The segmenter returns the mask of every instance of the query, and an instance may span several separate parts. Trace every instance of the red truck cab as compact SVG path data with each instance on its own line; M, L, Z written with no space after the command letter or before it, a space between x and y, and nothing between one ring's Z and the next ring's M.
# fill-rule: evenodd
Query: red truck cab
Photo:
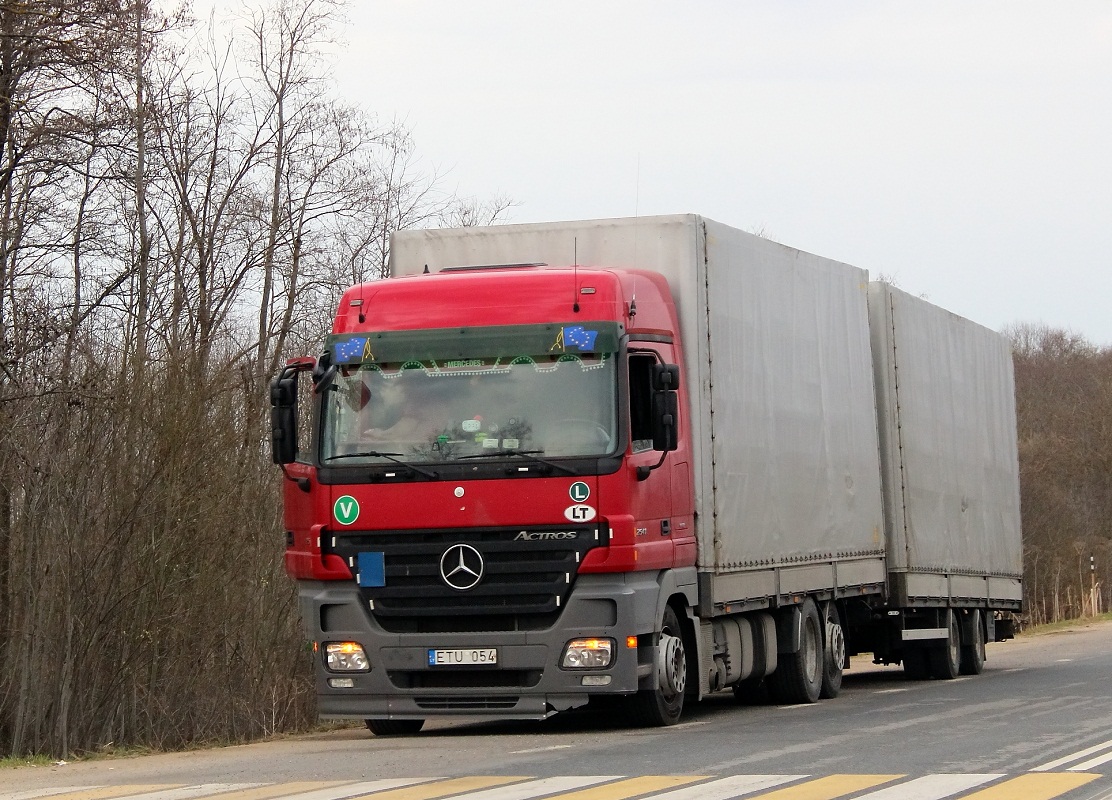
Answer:
M453 714L538 718L586 703L593 694L624 695L647 722L663 725L678 719L688 687L686 651L695 651L688 610L697 604L696 555L687 402L676 365L683 363L676 312L664 277L644 271L518 265L454 269L357 285L346 291L322 356L291 361L272 384L274 460L283 465L287 571L298 582L303 619L317 654L316 682L321 716L363 718L376 734L416 731L427 716ZM310 399L299 415L299 391Z

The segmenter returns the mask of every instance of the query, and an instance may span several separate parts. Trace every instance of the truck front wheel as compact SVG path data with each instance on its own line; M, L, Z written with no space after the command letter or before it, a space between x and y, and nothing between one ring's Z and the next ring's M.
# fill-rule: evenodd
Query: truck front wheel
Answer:
M664 611L661 631L655 654L655 687L642 690L631 698L631 712L636 722L647 727L656 727L672 725L679 721L683 708L687 674L687 657L678 616L672 607L668 606Z

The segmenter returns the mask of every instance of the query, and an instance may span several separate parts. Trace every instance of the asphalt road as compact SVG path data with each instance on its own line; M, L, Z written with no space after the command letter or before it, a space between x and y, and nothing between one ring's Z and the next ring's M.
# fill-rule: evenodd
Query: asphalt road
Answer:
M681 725L663 729L633 729L615 711L599 710L563 715L541 723L489 722L467 719L430 722L423 733L409 738L377 738L358 728L231 748L0 771L0 800L51 796L55 800L97 800L127 796L135 800L185 800L189 798L335 800L370 795L376 800L428 800L450 796L458 800L725 800L729 798L915 800L962 798L969 800L1112 800L1112 624L1103 624L990 645L984 674L952 681L908 682L900 669L855 662L837 699L807 706L738 706L727 692L687 711Z

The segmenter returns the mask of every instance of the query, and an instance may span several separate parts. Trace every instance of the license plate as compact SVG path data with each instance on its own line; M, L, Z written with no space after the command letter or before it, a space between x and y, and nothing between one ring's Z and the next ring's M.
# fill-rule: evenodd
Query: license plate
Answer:
M495 665L498 661L497 648L471 648L467 649L428 649L428 664L433 667L440 666L456 666Z

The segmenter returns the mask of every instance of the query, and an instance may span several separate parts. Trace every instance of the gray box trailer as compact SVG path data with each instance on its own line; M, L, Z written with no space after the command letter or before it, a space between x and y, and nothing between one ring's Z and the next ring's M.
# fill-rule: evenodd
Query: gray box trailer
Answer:
M879 281L870 285L869 311L873 345L891 601L895 606L972 605L993 609L1018 609L1022 598L1022 550L1013 368L1010 347L1005 337Z

